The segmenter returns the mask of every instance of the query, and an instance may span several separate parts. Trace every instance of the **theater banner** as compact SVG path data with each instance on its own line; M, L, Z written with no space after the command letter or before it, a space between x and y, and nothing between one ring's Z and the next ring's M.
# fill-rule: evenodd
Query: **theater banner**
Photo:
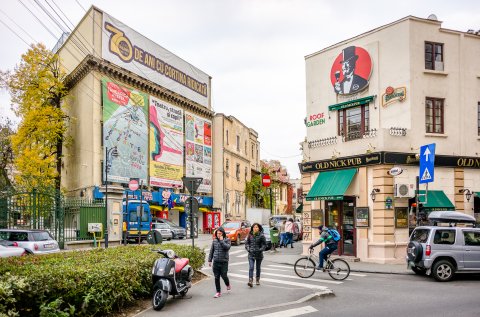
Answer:
M150 185L165 188L179 188L183 187L182 177L184 169L183 164L183 157L184 153L183 148L184 144L183 139L184 134L183 127L183 110L164 101L150 95L150 106L149 110L150 116Z
M108 167L108 181L123 183L128 183L131 178L139 178L145 185L147 177L148 152L148 95L134 89L124 86L119 85L114 82L107 79L102 79L103 124L103 141L105 149L108 149L106 160L104 155L104 162ZM103 179L105 179L105 167L103 170ZM110 150L115 147L118 151Z
M186 153L186 177L202 177L203 180L197 191L199 192L210 193L212 192L212 121L199 117L185 111L185 131L186 139L185 143Z

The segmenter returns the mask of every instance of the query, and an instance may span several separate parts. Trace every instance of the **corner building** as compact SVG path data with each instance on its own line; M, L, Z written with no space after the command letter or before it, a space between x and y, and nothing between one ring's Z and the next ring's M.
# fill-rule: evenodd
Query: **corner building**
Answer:
M433 210L457 210L480 218L480 71L480 35L471 31L466 32L444 29L435 17L426 19L409 16L328 47L305 57L306 69L306 140L303 144L303 160L300 165L304 195L303 216L305 237L304 248L319 237L317 227L321 224L337 228L342 236L338 252L342 255L356 257L363 261L382 263L400 262L404 260L409 233L416 224L415 196L416 178L419 174L420 147L432 143L436 145L434 172L421 175L424 179L435 178L428 186L428 195L419 197L424 203L419 205L419 220L423 220ZM420 184L420 194L424 194L427 186Z

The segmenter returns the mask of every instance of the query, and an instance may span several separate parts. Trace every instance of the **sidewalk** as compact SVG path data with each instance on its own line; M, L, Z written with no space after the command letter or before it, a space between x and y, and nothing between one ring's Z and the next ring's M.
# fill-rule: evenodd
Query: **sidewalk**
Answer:
M348 261L348 264L350 265L351 271L356 272L370 273L393 274L414 274L411 270L407 269L407 263L395 264L382 264L366 262L360 262ZM301 257L302 249L302 244L303 243L299 242L294 243L294 248L277 248L277 252L273 252L271 251L265 252L265 260L279 264L291 265L293 266L297 260ZM348 257L341 257L348 259Z

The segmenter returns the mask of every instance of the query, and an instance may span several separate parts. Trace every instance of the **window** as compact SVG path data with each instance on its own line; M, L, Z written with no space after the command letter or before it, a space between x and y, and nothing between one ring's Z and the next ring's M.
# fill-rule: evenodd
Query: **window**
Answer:
M254 158L254 144L252 144L251 151L251 157ZM480 102L479 104L479 136L480 134Z
M455 242L455 230L446 229L448 230L438 229L440 230L436 230L433 243L436 244L444 244L453 245Z
M443 44L438 43L426 42L425 43L425 69L442 71L444 70L443 63Z
M478 136L480 136L480 102L478 102L478 106L477 113L478 111L477 118L477 124Z
M225 169L226 171L226 175L228 178L229 174L229 159L226 159Z
M229 206L229 193L227 193L225 199L225 204L226 212L228 213L230 209Z
M229 145L229 132L230 131L226 130L226 144Z
M240 179L240 164L236 164L236 178L239 179Z
M369 108L368 104L355 107L349 108L338 111L338 135L344 136L346 141L363 138L364 133L369 130Z
M240 151L240 136L237 135L236 138L236 143L237 151Z
M247 145L247 141L245 141L245 155L248 155Z
M248 167L245 167L245 179L247 179L248 175Z
M480 246L480 232L470 231L464 231L463 233L464 235L465 245L478 246Z
M430 230L428 229L416 229L413 233L411 238L410 241L415 241L421 243L426 243L429 235Z
M440 133L440 134L444 133L444 99L430 98L426 97L426 108L425 112L426 118L425 120L426 124L426 132L429 133Z

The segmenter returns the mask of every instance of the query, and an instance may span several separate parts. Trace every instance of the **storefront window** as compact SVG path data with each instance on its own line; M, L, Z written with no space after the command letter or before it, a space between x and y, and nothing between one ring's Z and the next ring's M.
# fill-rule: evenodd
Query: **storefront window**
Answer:
M315 229L324 224L323 217L323 213L321 209L316 209L318 210L312 210L311 214L312 216L311 220L312 228L313 229Z

